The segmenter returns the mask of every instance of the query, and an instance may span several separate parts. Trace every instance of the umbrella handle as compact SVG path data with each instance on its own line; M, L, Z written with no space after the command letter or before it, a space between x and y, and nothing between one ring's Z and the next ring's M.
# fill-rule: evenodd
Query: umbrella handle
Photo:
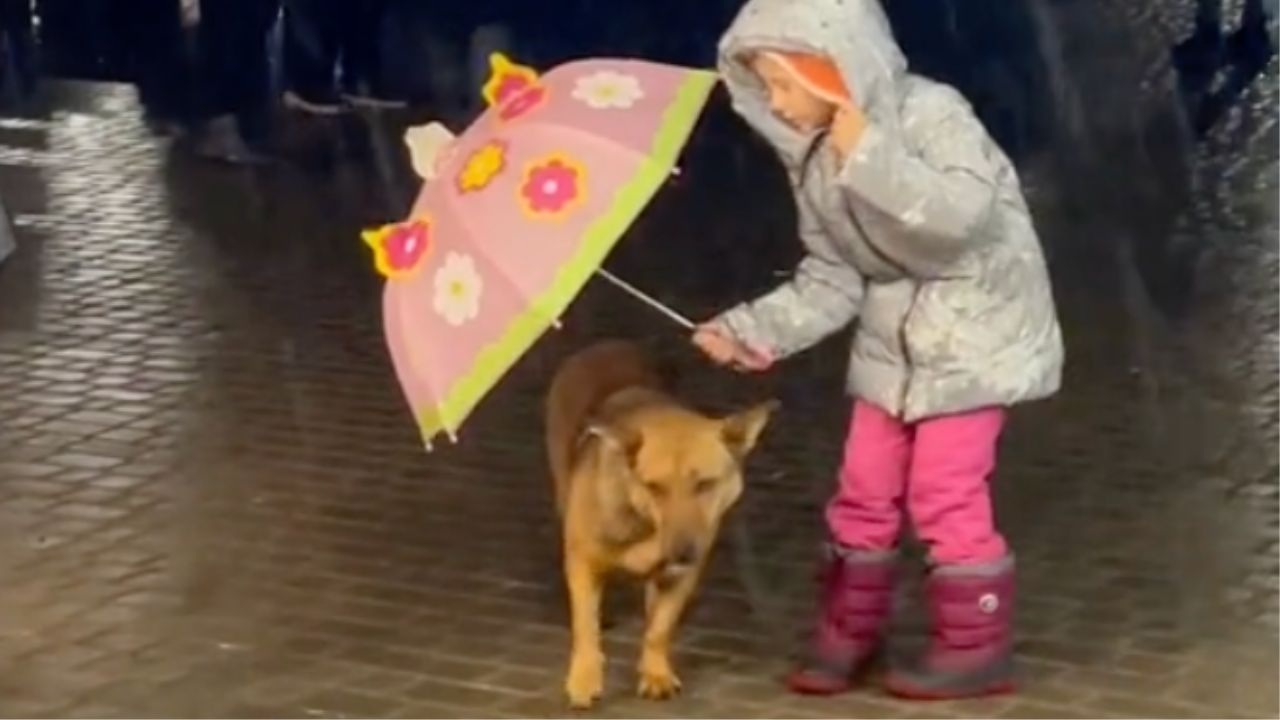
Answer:
M622 290L665 316L687 330L695 330L695 323L686 317L603 268L599 268L594 272Z

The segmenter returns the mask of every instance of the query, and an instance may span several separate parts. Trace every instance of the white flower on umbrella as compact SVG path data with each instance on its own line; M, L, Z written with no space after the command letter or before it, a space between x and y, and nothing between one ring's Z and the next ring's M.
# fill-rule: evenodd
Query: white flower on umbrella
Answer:
M451 326L460 326L478 317L483 289L483 281L475 266L473 258L467 255L451 251L434 275L434 310Z
M594 109L628 109L645 96L638 78L631 75L608 70L603 70L578 78L572 96Z

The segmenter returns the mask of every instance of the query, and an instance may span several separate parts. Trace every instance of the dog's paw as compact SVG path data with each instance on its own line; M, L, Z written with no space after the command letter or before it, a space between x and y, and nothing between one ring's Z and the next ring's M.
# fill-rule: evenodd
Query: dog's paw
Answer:
M672 698L680 692L682 686L679 678L666 660L642 662L637 692L640 697L650 700L664 700Z
M602 659L579 658L575 657L571 662L569 672L565 684L565 690L570 707L574 709L588 709L602 696L604 681L604 671Z

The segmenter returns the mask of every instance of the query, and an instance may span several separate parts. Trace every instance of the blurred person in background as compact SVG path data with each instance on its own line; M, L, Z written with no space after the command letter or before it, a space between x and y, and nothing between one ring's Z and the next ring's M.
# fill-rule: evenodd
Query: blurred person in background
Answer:
M198 131L194 150L203 157L237 163L256 163L267 160L266 148L270 140L272 107L270 63L268 57L268 37L280 14L279 0L200 0L198 37L201 72Z
M283 98L286 107L317 115L335 115L343 113L353 105L376 108L400 107L406 104L389 90L382 67L384 21L387 16L387 0L284 0L284 70L286 90Z

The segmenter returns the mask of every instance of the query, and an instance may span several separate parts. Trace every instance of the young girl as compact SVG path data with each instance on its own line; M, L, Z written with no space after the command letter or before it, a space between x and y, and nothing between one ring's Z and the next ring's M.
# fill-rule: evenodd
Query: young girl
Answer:
M798 693L833 693L846 690L880 647L889 612L903 504L929 552L931 569L926 585L933 632L925 657L905 667L890 667L888 690L906 697L949 699L1011 690L1014 557L994 525L988 485L1007 406L1052 395L1059 387L1063 350L1045 262L1013 168L956 90L910 74L877 0L750 0L721 42L721 70L738 112L777 149L792 178L805 256L791 281L700 326L692 339L714 362L760 371L857 321L847 385L854 402L838 490L826 510L831 542L816 631L804 660L787 682Z

